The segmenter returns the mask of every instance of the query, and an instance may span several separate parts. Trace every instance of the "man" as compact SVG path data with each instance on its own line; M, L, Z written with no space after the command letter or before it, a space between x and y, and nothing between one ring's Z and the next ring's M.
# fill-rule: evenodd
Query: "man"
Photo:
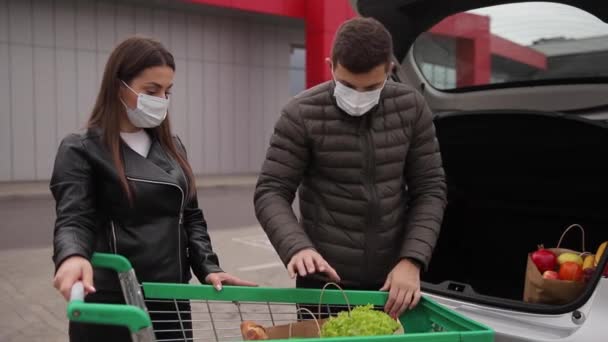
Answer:
M275 128L256 188L254 202L257 217L292 277L297 277L296 287L320 288L330 279L349 289L390 291L385 311L394 317L417 305L420 298L420 271L428 266L439 233L446 201L445 178L431 114L422 96L409 86L387 80L392 67L392 39L389 33L378 21L368 18L354 18L342 24L335 37L331 59L327 60L334 79L299 94L285 106ZM301 212L301 224L297 219L291 206L298 186Z

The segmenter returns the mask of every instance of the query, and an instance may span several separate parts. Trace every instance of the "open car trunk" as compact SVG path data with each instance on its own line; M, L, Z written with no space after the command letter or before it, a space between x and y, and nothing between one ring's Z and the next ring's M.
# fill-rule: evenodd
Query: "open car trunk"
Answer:
M560 314L574 313L585 304L603 282L601 271L608 263L607 254L589 281L583 294L573 302L561 305L532 304L523 302L527 257L540 244L555 248L563 231L572 224L581 224L585 230L586 250L593 253L608 236L608 124L583 118L577 115L605 112L605 97L600 93L583 92L585 83L536 84L534 79L511 88L507 83L495 89L491 87L458 91L439 91L426 79L411 47L418 38L448 16L488 6L526 2L526 0L470 0L452 1L430 0L351 0L359 14L377 19L384 24L393 37L394 55L401 67L395 79L412 84L424 94L431 109L437 112L435 123L447 178L448 201L441 232L428 271L422 274L424 292L446 298L456 307L468 303L520 312L543 314L538 322L524 329L521 337L539 332L539 336L553 336L554 332L550 327L566 327L558 320L550 324L545 319L547 314L557 318ZM576 7L603 20L608 21L608 7L592 0L553 0L558 3ZM514 315L507 320L487 320L488 324L499 322L499 330L513 338L512 330L526 325ZM574 229L566 236L562 247L583 250L580 232ZM475 311L483 318L491 316L495 310L483 310ZM584 81L594 85L603 78L596 77ZM521 111L511 108L532 108L539 111ZM476 108L488 108L497 110L472 111ZM565 114L554 111L570 111Z
M566 227L574 223L581 224L585 229L587 249L592 253L606 237L608 222L608 128L605 124L555 113L513 112L476 112L437 115L435 123L447 177L449 201L437 247L427 273L423 275L426 291L448 296L461 295L471 299L492 297L506 306L506 300L522 301L527 255L539 244L554 248ZM564 247L581 250L581 234L572 230L564 241ZM590 283L589 296L595 285ZM599 282L599 275L591 281Z
M459 0L455 1L433 0L350 0L352 7L356 9L359 14L379 20L389 31L393 37L394 54L399 62L403 59L418 36L445 18L453 14L479 8L503 4L528 2L531 0ZM608 8L601 1L591 0L552 0L552 2L574 6L582 9L604 20L608 17Z

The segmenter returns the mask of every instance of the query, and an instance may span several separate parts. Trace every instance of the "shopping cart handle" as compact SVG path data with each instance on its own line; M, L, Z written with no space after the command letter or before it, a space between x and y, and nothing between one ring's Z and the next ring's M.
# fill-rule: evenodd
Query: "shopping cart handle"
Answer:
M84 290L84 286L82 282L75 282L71 289L70 300L71 301L84 301L85 294Z
M67 310L67 316L70 321L87 323L126 326L132 333L136 333L143 329L151 327L151 321L147 313L143 310L135 306L120 304L109 304L89 303L79 300L69 302Z
M132 266L128 259L120 255L115 254L99 253L94 253L91 259L91 263L93 267L110 269L115 271L119 273L126 272L132 269Z

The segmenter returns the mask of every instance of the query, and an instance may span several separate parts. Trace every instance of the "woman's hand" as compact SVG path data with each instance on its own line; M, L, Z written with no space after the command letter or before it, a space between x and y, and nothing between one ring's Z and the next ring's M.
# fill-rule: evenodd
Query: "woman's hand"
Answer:
M91 263L86 259L80 256L73 256L64 260L58 269L54 278L54 286L63 296L67 300L69 300L72 286L77 282L82 280L85 290L85 294L97 292L93 286L93 269Z
M205 282L214 286L218 291L222 291L222 284L228 285L241 286L259 286L252 282L241 279L228 273L221 272L219 273L211 273L205 278Z

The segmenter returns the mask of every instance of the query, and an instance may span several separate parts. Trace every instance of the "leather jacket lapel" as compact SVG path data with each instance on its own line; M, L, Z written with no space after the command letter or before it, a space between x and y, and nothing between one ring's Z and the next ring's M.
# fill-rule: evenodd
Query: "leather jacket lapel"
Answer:
M145 180L164 182L181 186L179 181L173 176L171 171L174 169L174 165L170 159L169 155L164 151L159 141L153 137L149 153L147 159L141 156L123 143L122 145L125 167L125 172L127 177Z

